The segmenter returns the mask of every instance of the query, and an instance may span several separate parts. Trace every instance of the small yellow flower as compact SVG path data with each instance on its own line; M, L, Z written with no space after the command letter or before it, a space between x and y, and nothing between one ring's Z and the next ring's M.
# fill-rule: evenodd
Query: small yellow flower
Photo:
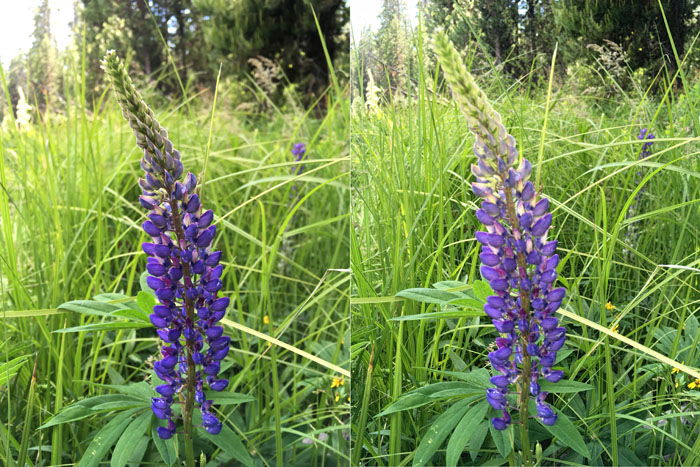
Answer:
M350 403L351 401L351 399L348 395L347 400L347 402Z
M675 384L675 388L678 388L679 386L679 384L676 380Z
M344 385L344 380L342 377L338 378L339 377L333 377L331 385L331 388L337 388Z
M263 318L263 323L266 325L270 323L270 319L268 315L265 315Z
M619 326L620 325L616 324L611 328L611 332L614 333L618 333Z
M674 367L671 372L672 374L677 373L681 372L680 371L680 369L675 367Z
M688 388L692 389L699 388L700 388L700 379L697 379L688 384Z
M609 300L605 305L605 309L610 311L616 308Z
M336 393L335 398L335 402L338 402L340 399L340 395Z

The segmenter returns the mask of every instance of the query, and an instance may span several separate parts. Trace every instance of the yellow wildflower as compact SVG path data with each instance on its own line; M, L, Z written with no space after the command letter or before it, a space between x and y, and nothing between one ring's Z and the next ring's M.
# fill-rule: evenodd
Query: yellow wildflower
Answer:
M265 315L263 318L263 323L266 325L270 323L270 319L268 315Z
M671 372L672 374L680 372L680 370L681 369L674 367Z
M688 388L692 389L699 388L700 388L700 379L697 379L688 384Z
M616 324L611 328L611 332L614 333L618 333L619 326L620 325Z
M605 305L605 309L608 310L612 310L616 308L609 300Z
M340 395L336 393L335 398L335 402L338 402L340 399Z
M333 377L331 385L331 388L336 388L344 385L344 380L342 377L338 378L339 377Z

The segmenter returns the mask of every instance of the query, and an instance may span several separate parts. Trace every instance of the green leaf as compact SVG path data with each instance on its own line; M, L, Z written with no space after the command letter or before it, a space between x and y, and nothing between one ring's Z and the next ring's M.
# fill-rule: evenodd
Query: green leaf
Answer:
M132 297L119 293L104 293L93 296L93 300L100 302L108 302L113 305L119 308L126 309L130 308L134 306L135 302Z
M103 316L109 316L114 311L120 309L120 307L116 305L104 302L85 300L77 300L64 303L58 306L58 309L63 309L86 315Z
M247 466L252 466L254 462L249 453L243 444L240 438L232 429L225 425L224 425L221 432L219 434L215 435L210 434L200 427L196 428L199 435L209 440L231 457L239 461ZM201 414L198 419L197 423L201 423Z
M449 310L430 313L423 313L419 314L396 317L389 319L392 321L407 321L424 320L437 319L456 318L475 317L484 316L484 312L480 310L459 309L461 310Z
M155 296L153 290L148 286L147 282L147 278L150 274L146 271L141 274L139 281L141 290L142 292L148 293L154 296Z
M146 411L131 422L117 442L111 460L111 467L123 467L129 462L140 463L141 459L135 459L132 457L137 450L134 448L141 443L144 438L147 440L146 433L152 418L152 412Z
M440 281L433 284L432 285L433 288L443 290L460 288L461 290L458 292L462 292L470 289L471 287L467 284L463 282L459 281L447 280L449 281Z
M132 421L131 416L140 409L134 409L120 414L111 419L95 436L88 446L79 463L79 467L97 467L109 450L121 436L126 428Z
M474 431L469 441L469 447L470 457L474 460L477 458L486 437L488 433L490 422L487 420L483 420Z
M177 444L177 435L168 440L161 439L157 432L156 426L153 426L151 432L151 437L164 463L169 466L174 465L177 461L177 454L175 448Z
M4 363L0 365L0 386L7 384L16 374L26 362L30 356L26 355L24 356L17 357Z
M95 396L90 398L84 399L66 407L44 424L37 428L42 429L60 424L79 420L96 414L102 412L114 410L111 408L104 410L97 410L96 407L111 403L121 404L122 407L131 407L136 404L143 403L143 401L127 396L119 394L112 394L108 395Z
M626 446L620 445L618 448L619 464L625 466L637 466L648 465L644 462L635 454L635 452Z
M206 391L206 400L213 400L215 405L229 405L238 404L255 401L256 398L247 394L238 393L234 392L224 392Z
M109 331L127 329L139 329L149 327L153 327L152 324L148 323L125 321L119 321L115 322L109 322L92 324L56 330L51 332L58 333L86 332L99 331Z
M496 430L490 422L488 424L490 433L498 451L501 456L505 459L511 453L513 445L513 425L509 425L505 430Z
M375 416L378 417L409 409L416 408L442 398L457 396L466 396L473 395L480 396L480 390L475 390L472 385L457 381L458 382L443 382L431 384L408 392L400 396L397 400L386 407L383 411ZM470 401L475 399L473 397Z
M461 298L449 301L448 305L452 306L456 306L461 308L465 308L478 311L478 314L474 316L485 316L483 309L484 303L474 298L467 297L465 298Z
M112 313L112 316L123 317L129 319L130 321L143 322L148 323L149 326L151 326L149 315L140 310L132 309L121 309L123 310L118 310Z
M472 285L475 297L482 302L482 304L486 302L487 297L494 294L493 290L487 282L482 280L474 281Z
M462 453L475 432L476 427L482 422L490 405L485 400L476 404L468 410L456 427L448 443L446 453L446 462L447 466L456 466Z
M429 288L413 288L399 291L395 296L424 303L427 303L445 305L451 300L462 298L466 298L464 294L456 292L450 292Z
M484 368L479 368L468 372L449 371L433 370L433 372L455 378L467 383L473 388L485 390L494 386L490 381L490 372Z
M413 461L413 467L427 465L431 460L434 454L440 447L448 435L462 418L469 408L469 403L466 401L460 401L454 404L441 414L429 428L416 449Z
M589 384L568 380L561 380L557 383L553 383L543 380L540 384L542 391L553 393L574 393L591 390L594 388Z
M156 299L154 295L150 293L142 291L139 291L137 295L137 301L136 299L137 304L141 311L142 311L148 315L152 314L153 308L156 304Z
M416 408L428 404L434 400L429 397L419 393L408 393L401 396L393 403L375 416L379 417L409 409Z
M557 420L553 426L541 425L562 443L566 446L574 450L578 453L587 458L590 458L590 453L581 435L575 426L567 416L557 409L553 408L558 416Z

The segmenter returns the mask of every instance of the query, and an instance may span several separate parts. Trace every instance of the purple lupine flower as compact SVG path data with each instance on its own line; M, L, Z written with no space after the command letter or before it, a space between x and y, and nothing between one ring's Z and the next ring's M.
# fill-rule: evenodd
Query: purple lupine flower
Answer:
M651 152L650 147L654 144L652 140L656 137L653 133L649 132L647 128L642 128L637 138L640 140L646 141L645 142L642 147L640 154L639 159L644 159L650 156Z
M305 143L299 143L294 144L292 151L291 151L294 157L296 162L301 162L306 154L306 147ZM291 170L292 174L297 175L301 174L305 168L303 164L293 165Z
M139 202L149 212L148 219L142 225L144 231L151 237L151 241L142 244L143 251L148 255L146 266L148 272L147 283L154 291L160 303L154 307L150 319L164 344L161 350L162 359L155 362L154 369L159 378L166 383L156 387L159 397L152 398L152 410L156 417L167 421L167 426L156 429L162 439L171 438L176 429L172 408L175 396L184 395L185 409L191 417L192 403L200 406L203 428L210 433L217 434L222 430L222 424L211 411L212 401L205 398L204 387L219 392L227 387L229 380L219 378L220 363L229 350L230 337L223 336L223 328L217 324L223 318L230 298L219 296L223 266L219 264L221 252L212 250L212 243L216 233L212 210L205 210L197 193L197 180L194 174L188 172L183 179L184 169L180 155L133 85L122 63L112 51L105 56L104 67L111 79L124 115L134 130L138 146L145 152L140 164L145 176L138 181L142 191Z
M483 126L475 131L477 138L474 148L479 163L471 167L477 181L472 184L474 191L484 199L475 217L485 226L485 232L476 232L476 239L482 244L481 259L481 274L497 294L488 297L484 310L501 336L496 341L497 349L488 355L493 368L501 373L490 380L496 386L487 391L487 400L493 408L502 411L503 416L491 420L496 429L505 429L511 421L507 396L511 385L527 379L530 394L535 398L538 416L543 423L552 425L556 420L556 415L545 402L547 393L540 391L539 377L551 382L559 381L563 375L562 371L552 369L556 358L556 353L565 343L565 331L553 314L559 307L565 295L564 288L553 288L559 256L555 254L556 241L547 240L553 217L548 213L549 203L547 198L539 197L530 179L531 163L523 157L516 169L515 162L519 159L514 139L499 122L497 135L490 134ZM524 364L526 355L530 363Z
M553 425L557 416L545 401L548 392L540 390L539 379L555 382L562 378L563 372L553 369L557 352L564 345L566 330L553 315L560 306L565 294L564 288L554 288L559 257L555 253L557 242L547 238L552 222L548 199L540 196L529 178L532 167L528 160L519 156L515 141L501 122L501 117L491 106L483 92L466 69L457 51L443 32L435 34L434 47L445 76L476 140L474 146L477 162L471 169L477 180L472 185L474 193L483 199L476 216L486 229L475 234L477 241L482 244L480 273L496 293L487 299L483 309L500 335L495 341L497 349L488 354L489 362L499 374L490 379L495 387L487 389L486 398L491 406L502 412L502 416L491 419L495 429L504 430L511 422L511 404L507 398L511 386L515 384L520 387L519 408L524 416L528 410L527 392L535 399L538 417L544 424Z

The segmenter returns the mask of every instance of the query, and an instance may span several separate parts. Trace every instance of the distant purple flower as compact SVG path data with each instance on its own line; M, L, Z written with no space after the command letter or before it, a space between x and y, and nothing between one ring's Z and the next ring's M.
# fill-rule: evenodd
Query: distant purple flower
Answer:
M293 147L292 151L291 151L294 157L296 162L301 162L306 154L306 147L305 143L296 143ZM292 174L297 175L301 174L304 170L304 165L301 164L292 166Z
M646 141L645 142L642 147L640 154L639 159L644 159L650 156L651 152L650 147L654 144L652 140L656 137L653 133L649 132L647 128L642 128L637 138L640 140Z

